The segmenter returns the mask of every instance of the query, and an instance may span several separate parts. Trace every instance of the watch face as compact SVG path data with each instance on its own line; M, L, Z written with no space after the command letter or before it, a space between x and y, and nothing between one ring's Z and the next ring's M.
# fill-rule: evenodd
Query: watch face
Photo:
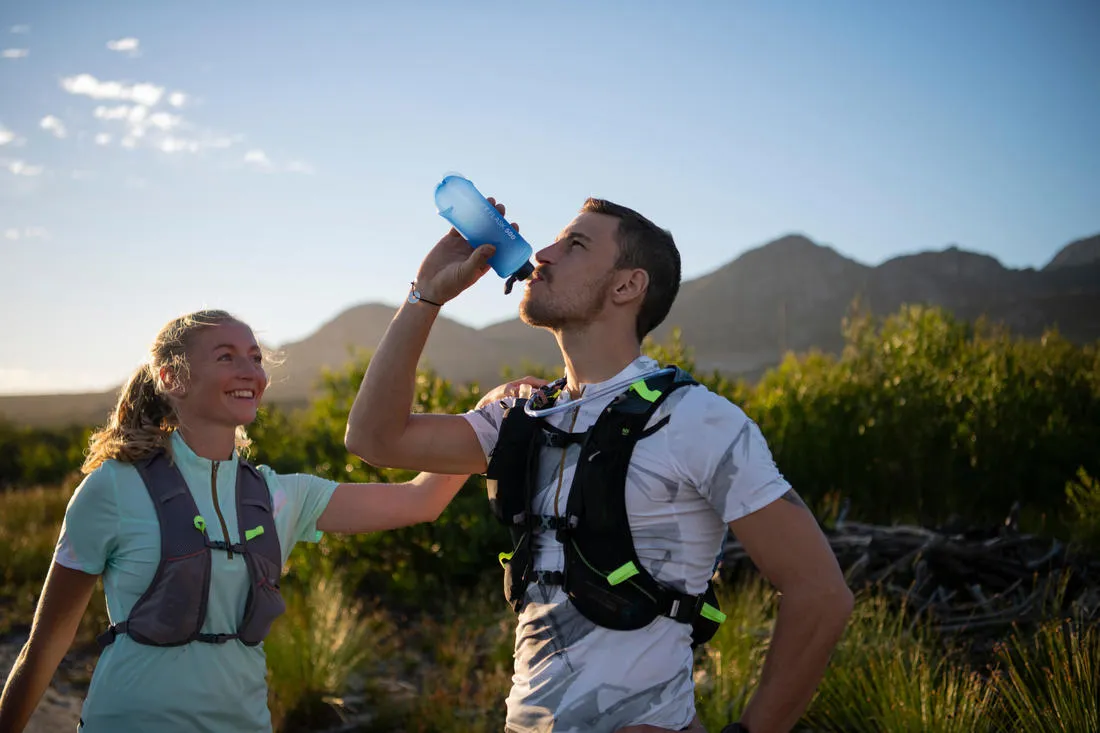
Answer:
M408 303L413 304L417 303L419 300L419 294L417 290L412 290L409 294L407 299Z

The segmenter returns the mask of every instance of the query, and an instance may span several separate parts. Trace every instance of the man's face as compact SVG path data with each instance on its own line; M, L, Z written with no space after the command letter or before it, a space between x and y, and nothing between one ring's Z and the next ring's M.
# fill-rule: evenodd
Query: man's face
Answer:
M577 216L559 235L554 243L535 254L537 269L527 282L520 308L521 318L526 324L558 331L585 326L596 320L603 310L614 279L619 252L616 234L619 223L617 218L604 214L585 212Z

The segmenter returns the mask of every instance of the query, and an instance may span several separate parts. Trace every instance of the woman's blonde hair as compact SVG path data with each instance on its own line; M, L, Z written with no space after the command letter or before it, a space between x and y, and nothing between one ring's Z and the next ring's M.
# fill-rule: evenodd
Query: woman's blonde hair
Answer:
M105 461L111 459L133 463L167 446L171 435L180 425L171 401L165 395L165 385L161 377L161 370L166 368L185 383L188 377L187 352L195 334L206 328L227 323L240 323L239 319L222 310L203 310L176 318L163 327L152 344L147 360L133 374L123 388L107 425L94 433L90 438L88 454L81 469L84 474L91 473ZM243 427L238 427L236 442L239 451L251 444Z

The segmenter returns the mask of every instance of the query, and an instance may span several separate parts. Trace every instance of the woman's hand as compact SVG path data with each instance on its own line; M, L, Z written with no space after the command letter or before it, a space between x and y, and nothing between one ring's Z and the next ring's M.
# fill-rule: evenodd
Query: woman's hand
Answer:
M529 398L533 390L548 384L548 380L530 376L525 376L498 386L486 393L475 406L477 410L487 405L510 397L523 398Z

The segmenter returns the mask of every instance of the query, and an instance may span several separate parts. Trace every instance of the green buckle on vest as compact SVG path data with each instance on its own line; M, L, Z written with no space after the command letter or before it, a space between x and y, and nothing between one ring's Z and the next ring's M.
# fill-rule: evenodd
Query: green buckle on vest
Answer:
M196 515L193 520L194 527L201 532L204 532L206 527L204 518L200 515Z
M718 609L708 603L704 602L700 611L700 615L719 624L723 623L726 619L727 615Z
M261 525L253 529L247 530L245 532L245 540L247 541L251 540L260 535L264 534L264 527Z
M507 565L505 564L513 558L514 552L502 552L498 554L498 561L503 569Z
M646 384L644 380L639 380L631 384L631 388L642 398L650 402L654 402L661 396L662 392L654 389L650 389Z
M610 585L617 585L636 575L640 572L632 561L625 564L608 575L607 579Z

